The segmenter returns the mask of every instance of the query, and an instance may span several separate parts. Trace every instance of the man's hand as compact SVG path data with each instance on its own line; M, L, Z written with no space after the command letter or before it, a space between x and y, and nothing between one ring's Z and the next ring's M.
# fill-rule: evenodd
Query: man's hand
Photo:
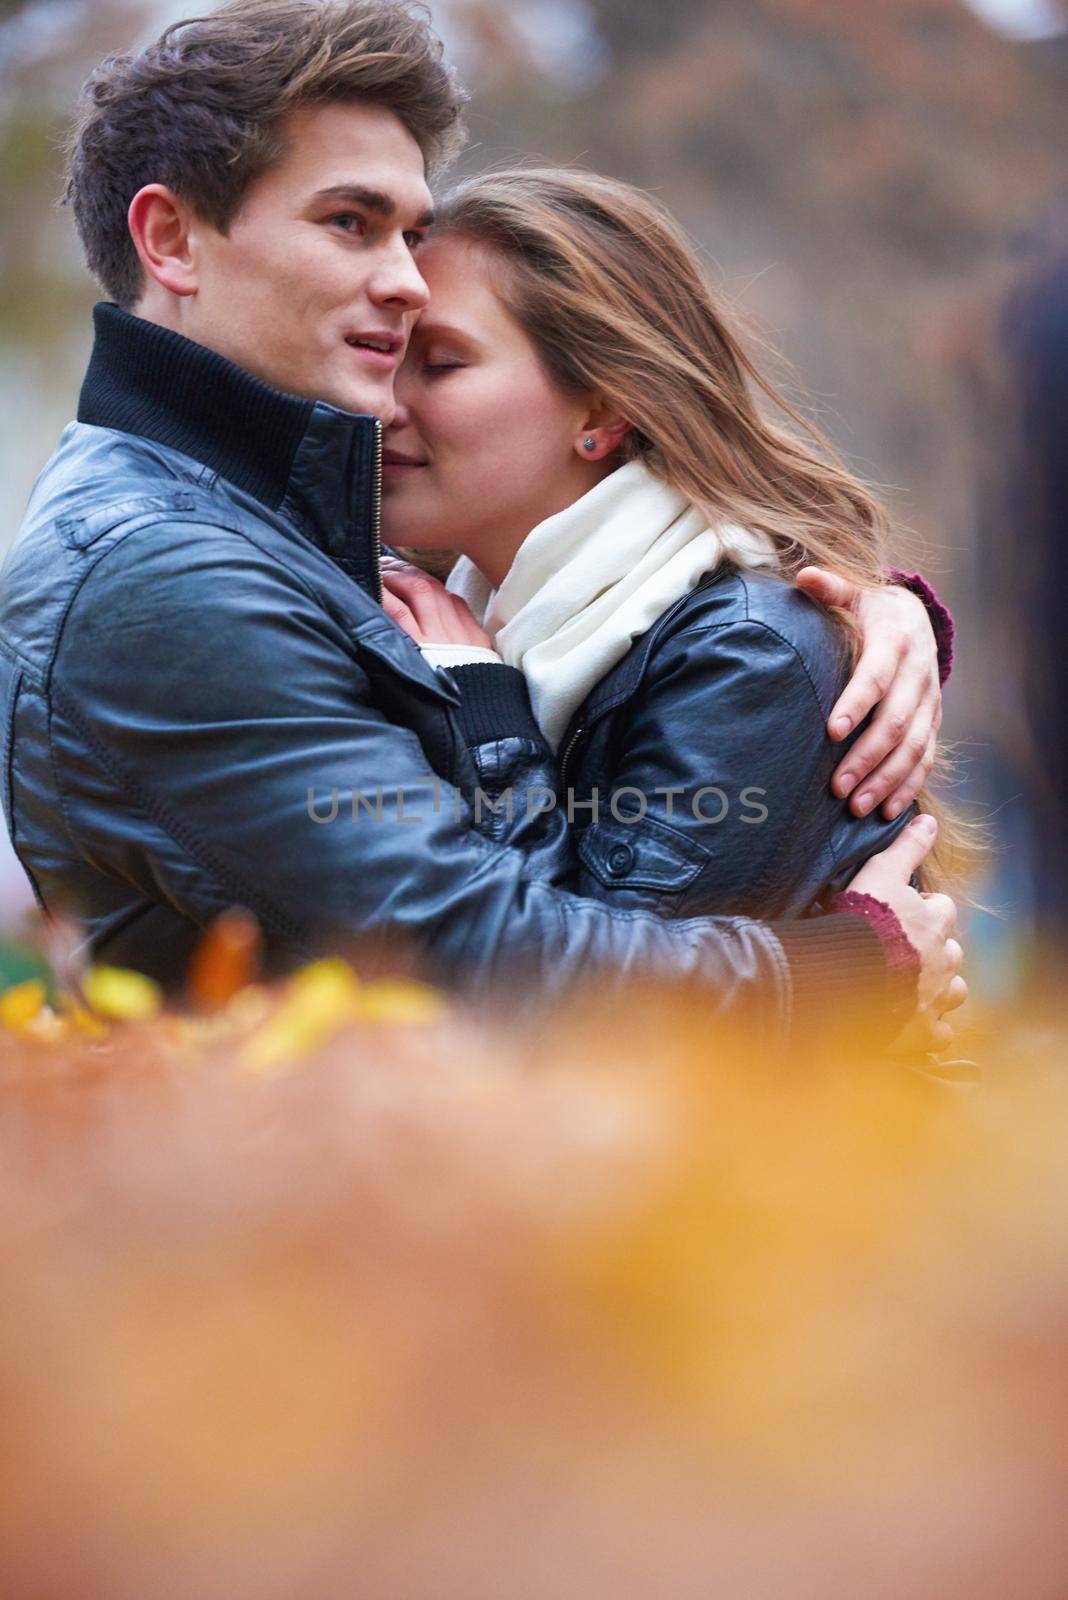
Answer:
M890 907L920 959L916 1013L897 1046L931 1052L945 1049L952 1039L952 1028L942 1020L944 1014L962 1005L967 997L967 986L960 974L964 951L953 935L957 914L953 900L945 894L920 893L909 887L910 878L929 853L937 836L937 824L931 816L918 815L888 848L871 858L849 884L850 891L871 895Z
M383 609L419 644L454 644L477 645L493 649L493 641L479 625L464 600L448 591L440 581L415 566L392 557L384 557L381 564L383 587Z
M850 807L857 816L868 815L882 800L884 813L890 819L899 816L918 794L932 769L942 714L936 641L925 606L911 591L892 585L863 587L821 568L807 566L797 575L797 586L812 598L854 612L863 633L863 649L853 676L832 711L827 726L834 741L844 739L878 704L879 708L869 727L848 752L831 780L835 793L843 797L851 794Z

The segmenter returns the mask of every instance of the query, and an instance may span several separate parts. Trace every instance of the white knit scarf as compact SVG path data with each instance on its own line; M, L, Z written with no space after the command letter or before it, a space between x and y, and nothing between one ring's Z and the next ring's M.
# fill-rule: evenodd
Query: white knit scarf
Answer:
M573 715L590 691L664 612L726 558L743 567L777 569L775 545L767 535L735 525L708 526L707 518L678 491L662 484L638 461L617 469L571 506L536 526L525 539L499 589L494 591L471 559L460 557L446 586L465 600L507 664L521 668L529 685L535 716L555 751Z

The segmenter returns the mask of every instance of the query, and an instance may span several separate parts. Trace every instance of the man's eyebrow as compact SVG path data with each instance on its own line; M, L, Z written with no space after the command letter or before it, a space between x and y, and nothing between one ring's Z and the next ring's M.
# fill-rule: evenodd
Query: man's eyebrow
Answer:
M395 200L385 192L356 185L345 185L331 186L316 192L312 202L330 201L357 204L380 216L391 217L396 213L397 207ZM434 220L433 208L428 208L417 218L414 227L430 227Z

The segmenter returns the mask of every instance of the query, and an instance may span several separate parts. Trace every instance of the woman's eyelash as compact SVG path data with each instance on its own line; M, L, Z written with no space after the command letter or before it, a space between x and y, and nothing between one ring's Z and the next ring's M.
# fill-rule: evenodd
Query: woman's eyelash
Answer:
M428 362L423 362L424 370L430 372L441 372L461 369L465 363L459 362L440 362L436 363Z

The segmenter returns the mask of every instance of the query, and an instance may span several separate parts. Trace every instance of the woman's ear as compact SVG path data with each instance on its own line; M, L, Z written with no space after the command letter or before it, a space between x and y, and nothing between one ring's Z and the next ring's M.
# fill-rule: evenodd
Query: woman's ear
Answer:
M160 184L151 184L140 189L131 202L128 213L129 230L145 273L170 292L180 296L188 296L197 292L198 284L192 238L192 218L188 206L170 188Z
M586 461L599 461L608 458L617 451L630 431L632 425L598 398L592 402L587 413L582 430L576 441L576 452Z

